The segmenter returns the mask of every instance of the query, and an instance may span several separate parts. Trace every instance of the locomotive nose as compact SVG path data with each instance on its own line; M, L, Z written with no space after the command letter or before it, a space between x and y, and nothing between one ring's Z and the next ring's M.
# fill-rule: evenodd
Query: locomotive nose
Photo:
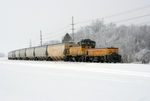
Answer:
M113 53L112 53L109 58L111 58L109 59L113 62L121 62L121 56L119 54Z

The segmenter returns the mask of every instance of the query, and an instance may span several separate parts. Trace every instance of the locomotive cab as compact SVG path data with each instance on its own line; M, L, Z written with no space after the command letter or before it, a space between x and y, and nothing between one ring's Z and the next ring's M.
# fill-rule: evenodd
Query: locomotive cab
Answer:
M86 39L82 40L75 45L74 44L71 48L70 46L68 57L67 55L67 60L72 61L83 61L85 56L85 52L87 49L91 49L95 48L95 42L89 39Z
M95 48L96 43L94 43L96 42L89 39L83 39L85 40L80 40L82 41L78 42L78 45L82 47L83 48Z

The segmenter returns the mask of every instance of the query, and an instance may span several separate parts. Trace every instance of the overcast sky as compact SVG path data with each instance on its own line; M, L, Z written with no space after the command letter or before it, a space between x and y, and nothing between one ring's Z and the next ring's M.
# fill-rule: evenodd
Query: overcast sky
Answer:
M0 52L6 53L12 50L13 50L21 48L29 47L29 41L31 38L33 46L34 45L38 45L40 43L39 36L40 30L42 30L44 39L42 40L44 41L51 40L60 39L63 34L63 33L70 32L71 26L70 27L71 21L71 17L74 16L75 22L85 21L88 20L92 20L106 16L133 9L145 6L150 5L150 0L1 0L0 3ZM128 15L119 16L115 18L107 20L103 20L107 22L114 21L124 19L130 17L138 16L146 14L150 14L150 7L149 9L145 9L134 13L126 14ZM149 17L143 19L129 22L127 23L139 23L144 21L148 21L148 19L150 23ZM82 24L75 26L76 30L77 30L79 26L82 26ZM62 30L61 34L56 30Z

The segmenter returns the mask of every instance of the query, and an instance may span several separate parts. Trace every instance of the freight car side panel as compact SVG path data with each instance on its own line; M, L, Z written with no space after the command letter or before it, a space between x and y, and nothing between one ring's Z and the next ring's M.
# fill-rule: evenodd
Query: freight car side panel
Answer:
M18 60L20 57L20 53L18 49L16 52L15 50L15 55Z
M63 60L65 57L65 44L56 44L58 45L54 45L48 46L47 50L48 54L48 57L50 57L54 60Z
M90 48L91 48L91 46L87 46L83 48L80 46L72 46L74 47L70 47L69 52L70 50L70 55L73 56L78 56L85 55L85 51Z
M106 53L107 55L111 55L113 53L120 54L118 52L118 48L106 48Z
M35 50L35 57L39 59L46 59L47 57L47 46L42 46L44 47L36 47Z
M20 50L20 57L21 59L25 59L26 57L26 51L27 50L24 49Z
M59 44L53 45L49 45L47 48L48 57L49 57L54 60L64 60L65 59L67 54L69 54L69 48L76 43L70 42L68 43Z
M86 53L89 55L87 56L102 56L109 55L113 53L114 53L118 54L118 48L105 48L103 49L88 49Z
M15 59L16 58L15 53L15 51L13 51L12 54L12 58Z
M8 59L12 59L13 58L12 54L13 56L12 52L9 52L8 55Z
M81 46L77 46L75 47L71 47L69 51L70 51L70 55L74 56L77 55L84 55L84 51Z
M119 54L118 49L119 48L110 48L109 50L108 48L108 53L109 55L113 53Z
M30 49L26 49L26 58L30 59L34 59L34 48L28 48Z

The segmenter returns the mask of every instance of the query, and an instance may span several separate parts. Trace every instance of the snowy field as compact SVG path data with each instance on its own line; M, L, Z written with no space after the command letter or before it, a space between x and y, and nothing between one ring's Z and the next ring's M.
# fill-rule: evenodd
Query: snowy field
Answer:
M36 61L16 61L4 59L0 59L0 101L150 101L150 64L112 64L90 63L80 63L58 62Z

